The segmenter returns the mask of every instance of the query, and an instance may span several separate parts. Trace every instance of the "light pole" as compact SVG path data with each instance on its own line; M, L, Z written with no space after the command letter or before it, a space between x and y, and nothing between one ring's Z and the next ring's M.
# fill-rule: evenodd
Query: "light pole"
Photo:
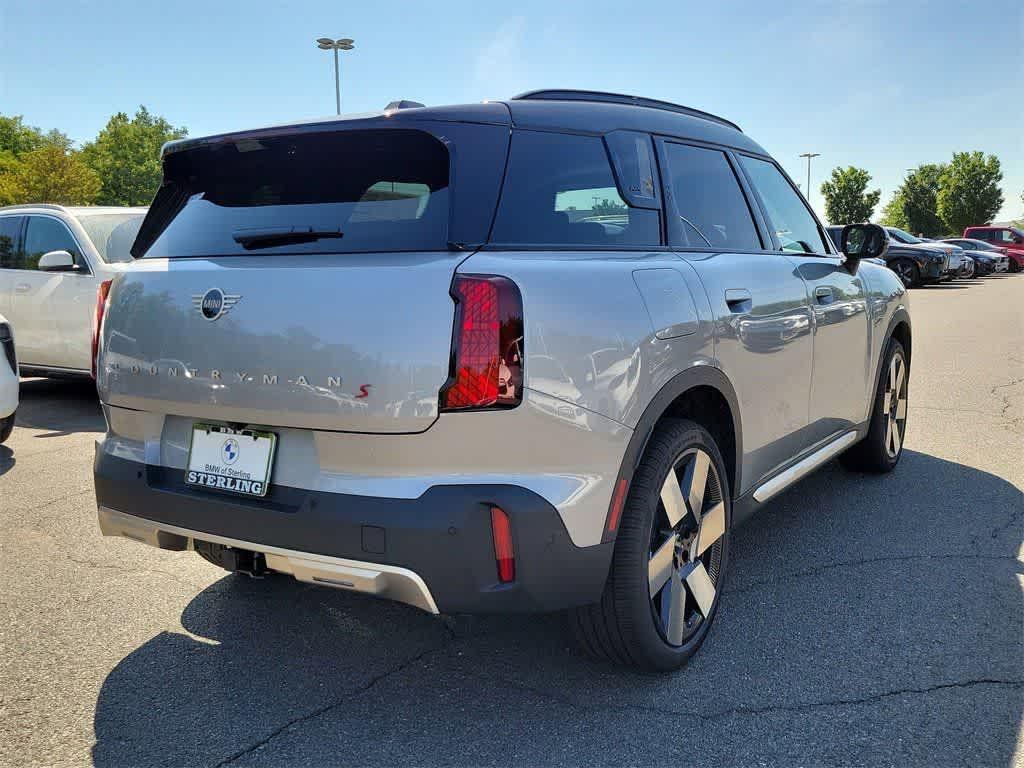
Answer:
M333 50L334 54L334 63L336 94L336 112L340 116L340 86L339 51L348 51L354 48L354 39L345 38L334 40L330 38L323 37L316 40L319 49L325 50Z
M807 194L806 196L809 204L811 201L811 188L810 177L811 159L820 156L820 153L804 153L799 156L807 159Z

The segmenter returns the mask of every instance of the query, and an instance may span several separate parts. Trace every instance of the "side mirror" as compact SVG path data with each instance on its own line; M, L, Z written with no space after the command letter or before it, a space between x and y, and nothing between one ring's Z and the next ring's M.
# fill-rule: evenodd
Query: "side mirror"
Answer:
M851 273L855 273L862 259L883 258L889 246L889 236L885 229L879 225L866 223L846 225L842 231L841 240L841 249L846 259L846 266Z
M41 256L38 263L38 270L43 271L53 272L72 271L77 269L73 255L69 252L65 250L56 250L45 253Z

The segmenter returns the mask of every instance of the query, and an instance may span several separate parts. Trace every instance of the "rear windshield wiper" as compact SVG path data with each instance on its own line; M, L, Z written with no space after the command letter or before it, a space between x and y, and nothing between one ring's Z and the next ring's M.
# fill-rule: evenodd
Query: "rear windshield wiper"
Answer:
M310 226L287 226L281 227L246 229L237 230L232 234L233 239L247 250L313 242L321 239L336 238L342 238L345 234L339 229L315 229Z

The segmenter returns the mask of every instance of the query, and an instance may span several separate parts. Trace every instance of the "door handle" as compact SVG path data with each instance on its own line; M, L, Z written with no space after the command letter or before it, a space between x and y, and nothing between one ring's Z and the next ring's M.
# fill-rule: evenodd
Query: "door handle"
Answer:
M725 292L725 299L730 312L741 314L749 312L752 308L752 299L750 291L746 289L727 289Z
M832 303L834 296L832 288L827 286L820 286L815 289L815 295L816 299L819 304L828 304Z
M15 286L15 293L21 294L28 293L31 289L30 284L24 283L20 283Z

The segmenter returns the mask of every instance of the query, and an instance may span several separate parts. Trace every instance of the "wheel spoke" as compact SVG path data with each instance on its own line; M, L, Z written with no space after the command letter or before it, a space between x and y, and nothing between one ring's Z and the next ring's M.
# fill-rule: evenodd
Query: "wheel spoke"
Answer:
M687 509L674 468L668 474L663 484L660 495L670 527L674 528L686 515Z
M666 540L650 558L648 572L650 597L653 598L669 578L673 570L673 557L678 535L673 534Z
M893 393L891 389L886 389L883 394L883 415L889 415L891 402L893 398Z
M902 397L897 401L896 412L896 419L901 421L906 419L907 411L907 397Z
M695 519L699 523L702 515L705 491L710 467L710 456L698 449L693 458L688 464L684 474L684 486L686 490L686 496L689 508Z
M895 374L895 384L893 388L894 394L898 394L901 390L905 374L905 371L901 357L894 358Z
M667 640L674 645L681 645L685 627L685 604L686 592L678 573L673 572L672 577L662 595L662 616Z
M713 605L716 592L714 584L701 561L695 560L685 564L680 572L689 592L693 597L702 616L706 618L709 614Z
M718 502L707 511L702 518L697 537L694 543L694 550L690 556L694 559L700 556L725 534L725 502Z

